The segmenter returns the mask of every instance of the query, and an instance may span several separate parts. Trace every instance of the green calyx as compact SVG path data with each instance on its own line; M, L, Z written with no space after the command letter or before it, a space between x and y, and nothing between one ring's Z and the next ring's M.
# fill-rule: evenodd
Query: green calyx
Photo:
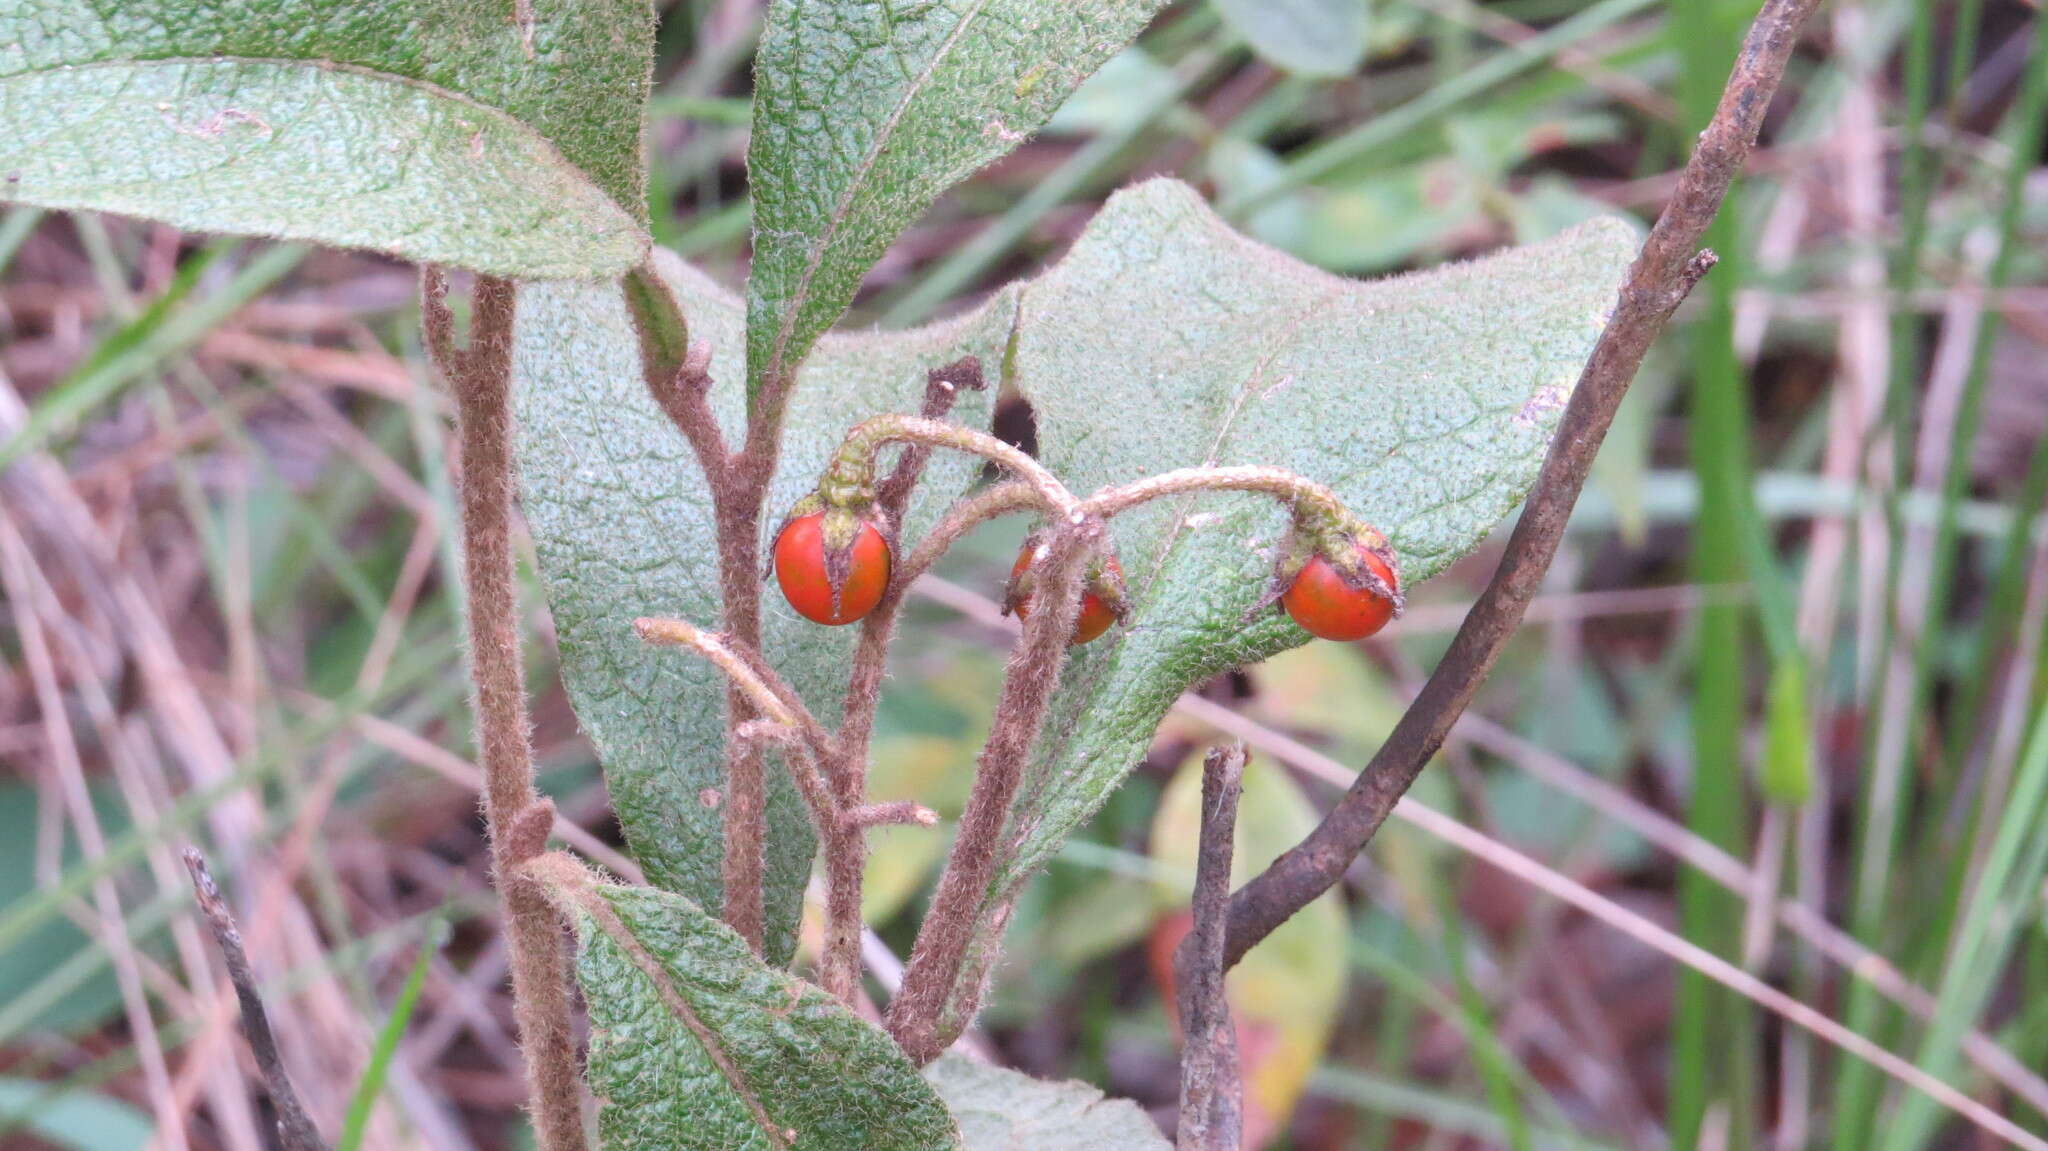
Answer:
M1292 529L1283 545L1268 595L1253 609L1278 608L1280 600L1311 560L1320 557L1350 586L1392 600L1397 617L1405 610L1405 598L1400 582L1398 559L1384 533L1357 517L1335 501L1302 499L1295 502ZM1364 559L1367 553L1381 561L1394 579L1390 582L1381 578Z
M886 416L867 420L850 431L820 479L817 495L826 506L864 511L873 505L876 488L876 457L881 447L888 442L895 423Z

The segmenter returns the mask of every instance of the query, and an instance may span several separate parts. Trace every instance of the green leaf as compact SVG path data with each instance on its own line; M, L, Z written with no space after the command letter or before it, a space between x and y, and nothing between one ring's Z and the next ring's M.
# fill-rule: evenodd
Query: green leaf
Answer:
M708 907L721 907L721 810L714 805L723 786L723 683L710 667L687 652L646 647L630 626L636 616L668 616L716 627L721 613L710 497L689 447L648 396L638 360L639 342L619 286L556 281L522 288L514 365L524 507L536 540L572 702L603 763L613 801L636 859L653 882ZM788 418L782 462L768 500L764 542L786 508L811 489L845 430L880 411L918 411L927 370L972 353L992 368L1003 363L1015 309L1015 294L1003 293L967 317L915 331L826 338L805 368ZM771 586L764 589L764 646L769 657L822 721L835 723L857 628L823 628L796 617ZM712 347L713 404L732 443L741 429L742 317L738 300L664 252L655 262L678 296L692 335ZM815 844L809 819L784 771L769 772L767 892L770 956L787 959ZM910 539L927 529L976 474L973 463L956 452L935 455L905 519ZM986 424L990 397L969 393L953 413L963 423Z
M61 0L20 0L0 8L0 164L5 198L51 207L121 212L198 230L288 237L525 277L616 275L639 261L647 247L641 120L650 75L653 16L648 0L540 4L526 29L511 19L511 7L456 0L138 0L112 7Z
M797 1149L801 1151L917 1151L959 1147L957 1129L944 1104L891 1039L820 989L760 962L736 934L686 899L649 888L602 884L565 855L536 861L535 871L574 920L581 947L578 970L593 1027L586 1075L601 1104L598 1127L606 1151Z
M1060 265L1029 286L1013 363L1014 381L1034 406L1042 461L1080 493L1184 465L1276 464L1331 485L1353 510L1388 534L1411 586L1473 549L1525 495L1577 376L1603 325L1636 242L1629 225L1597 220L1547 243L1425 273L1365 283L1327 275L1236 235L1187 186L1160 179L1115 196ZM1174 698L1191 685L1306 642L1308 636L1279 614L1244 619L1266 588L1287 517L1269 498L1209 495L1156 503L1115 521L1112 530L1136 609L1130 625L1079 651L1063 682L1037 766L1011 813L1017 851L991 891L992 903L1006 901L1130 771Z
M1097 1088L1078 1081L1051 1082L1035 1079L1016 1071L989 1066L949 1053L927 1066L925 1076L957 1118L967 1151L1010 1151L1027 1148L1031 1151L1165 1151L1171 1146L1145 1112L1133 1101L1108 1098Z
M1369 17L1367 0L1211 0L1220 14L1249 44L1258 55L1276 67L1302 76L1331 77L1348 75L1357 68L1367 50Z
M747 295L749 388L801 364L810 348L847 308L866 272L903 230L951 185L1004 154L1041 125L1074 88L1142 29L1162 0L929 0L916 4L774 0L756 58L754 113L749 159L755 242Z

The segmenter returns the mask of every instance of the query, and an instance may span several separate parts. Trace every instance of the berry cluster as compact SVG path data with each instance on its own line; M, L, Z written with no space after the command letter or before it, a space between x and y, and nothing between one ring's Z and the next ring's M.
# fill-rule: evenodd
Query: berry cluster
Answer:
M1280 498L1294 510L1293 530L1276 568L1273 587L1261 606L1277 604L1303 629L1317 638L1350 642L1375 634L1400 612L1402 598L1395 555L1382 534L1344 511L1326 490L1273 468L1200 468L1158 476L1077 502L1035 463L1024 464L1013 450L996 451L986 436L937 422L884 417L855 429L816 490L793 509L773 544L773 569L786 600L805 618L832 627L866 618L882 603L894 579L893 524L873 506L874 453L886 442L938 443L968 449L1031 475L1015 506L1035 506L1043 513L1107 515L1160 495L1205 490L1260 491ZM1130 614L1122 570L1115 556L1106 552L1088 558L1079 590L1081 601L1070 643L1085 645ZM1027 539L1010 573L1004 608L1022 619L1032 613L1047 547L1043 528Z

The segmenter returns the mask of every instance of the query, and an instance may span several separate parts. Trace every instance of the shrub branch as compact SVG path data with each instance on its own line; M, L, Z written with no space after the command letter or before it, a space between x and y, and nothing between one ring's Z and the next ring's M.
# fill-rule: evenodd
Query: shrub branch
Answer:
M242 1029L250 1045L276 1117L277 1134L284 1151L328 1151L326 1146L290 1079L260 995L258 981L243 944L241 933L199 850L187 846L181 854L194 886L196 899L221 952L240 1007Z
M1696 247L1749 154L1803 25L1820 0L1767 0L1749 32L1718 108L1622 287L1617 305L1576 385L1526 508L1513 530L1501 563L1413 704L1338 804L1308 836L1235 894L1231 901L1225 963L1234 964L1256 943L1338 881L1442 743L1516 630L1554 555L1603 437L1638 368L1662 327L1716 257Z

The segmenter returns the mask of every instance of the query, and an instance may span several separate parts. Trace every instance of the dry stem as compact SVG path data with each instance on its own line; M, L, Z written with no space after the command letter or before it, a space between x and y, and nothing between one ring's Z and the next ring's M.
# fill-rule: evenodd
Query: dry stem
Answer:
M1525 511L1515 527L1498 569L1417 698L1344 797L1311 834L1233 896L1225 962L1231 963L1338 880L1438 748L1474 695L1515 630L1549 566L1602 439L1644 356L1673 311L1714 261L1696 246L1753 146L1801 28L1819 0L1768 0L1753 24L1717 110L1669 203L1627 275L1615 311L1582 372Z
M1242 1084L1236 1036L1225 994L1224 945L1236 816L1247 752L1241 746L1212 748L1204 762L1199 849L1192 902L1193 928L1176 950L1175 968L1178 1009L1183 1036L1180 1113L1177 1146L1185 1151L1238 1151L1242 1143Z
M519 865L544 844L518 843L512 831L540 801L535 787L526 711L515 571L510 535L513 476L509 374L516 290L510 281L479 276L474 290L471 338L466 349L455 348L444 273L430 266L422 272L422 308L428 346L455 396L461 449L460 504L471 677L493 871L505 912L507 952L537 1137L542 1151L582 1151L586 1147L564 937L557 918L536 884L519 872Z
M182 857L194 885L197 901L217 942L240 1005L242 1029L250 1045L277 1118L278 1135L285 1151L326 1151L326 1146L291 1082L258 989L258 982L244 947L240 931L198 849L186 847Z

